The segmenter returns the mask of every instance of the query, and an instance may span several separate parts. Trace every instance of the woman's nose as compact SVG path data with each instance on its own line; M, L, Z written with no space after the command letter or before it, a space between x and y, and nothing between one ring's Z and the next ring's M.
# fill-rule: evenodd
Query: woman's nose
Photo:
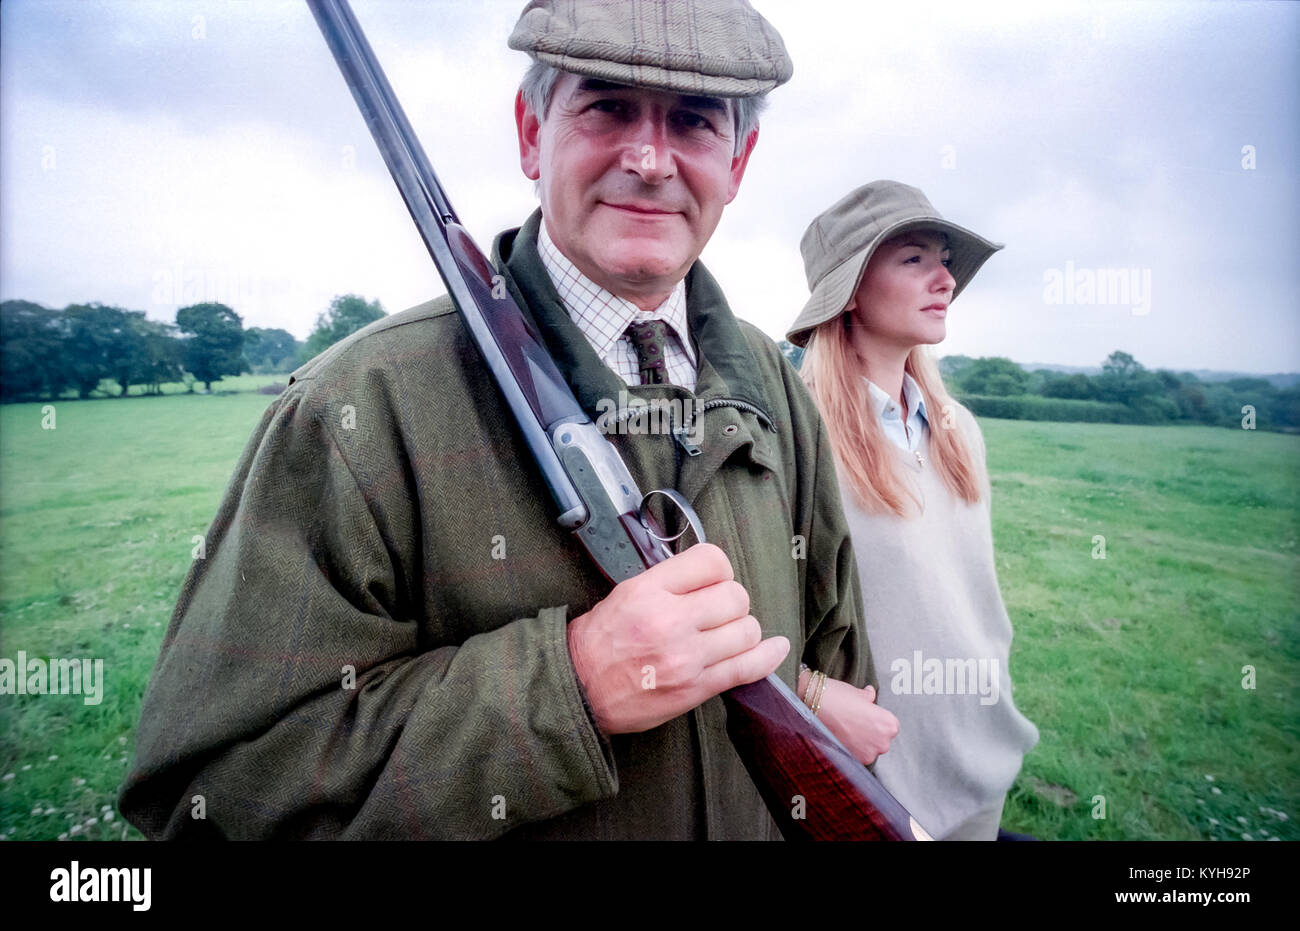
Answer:
M953 291L956 284L955 279L947 267L941 264L939 267L940 273L936 278L936 282L935 286L938 290Z

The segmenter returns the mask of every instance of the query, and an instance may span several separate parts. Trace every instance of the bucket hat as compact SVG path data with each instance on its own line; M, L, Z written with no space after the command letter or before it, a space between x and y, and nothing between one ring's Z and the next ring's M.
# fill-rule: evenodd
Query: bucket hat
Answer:
M920 189L892 180L877 180L857 188L816 218L804 233L800 245L811 296L787 332L787 339L796 346L805 346L814 328L842 313L859 286L870 257L882 243L900 234L918 229L946 233L950 252L949 270L955 281L954 300L991 255L1004 247L941 217Z

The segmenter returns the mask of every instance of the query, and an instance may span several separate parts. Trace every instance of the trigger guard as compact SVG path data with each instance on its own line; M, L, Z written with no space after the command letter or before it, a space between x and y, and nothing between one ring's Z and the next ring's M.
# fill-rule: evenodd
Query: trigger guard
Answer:
M689 503L680 493L673 489L656 489L648 492L643 496L639 507L638 516L643 526L650 535L657 540L667 543L675 541L685 533L687 527L683 527L678 534L671 537L660 537L651 530L644 517L644 513L646 502L653 494L660 494L666 496L675 504L700 543L707 542L702 526L697 515Z

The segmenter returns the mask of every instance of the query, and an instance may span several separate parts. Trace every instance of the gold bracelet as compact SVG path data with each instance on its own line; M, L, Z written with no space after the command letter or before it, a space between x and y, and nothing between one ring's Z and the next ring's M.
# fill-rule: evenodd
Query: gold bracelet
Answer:
M817 689L809 708L814 716L818 714L824 692L827 676L822 672L815 673L819 678L817 684Z
M796 680L796 692L798 689L798 678L805 671L811 672L810 667L803 663L800 663L799 670ZM808 693L808 689L806 685L803 691L803 695L798 695L801 701L806 701L805 697ZM810 675L809 682L809 686L813 680Z

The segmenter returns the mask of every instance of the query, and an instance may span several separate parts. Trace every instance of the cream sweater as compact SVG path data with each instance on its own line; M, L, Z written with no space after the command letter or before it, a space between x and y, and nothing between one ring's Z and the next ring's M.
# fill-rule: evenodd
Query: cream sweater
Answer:
M841 473L839 484L860 573L868 638L879 684L878 703L898 716L900 729L889 750L874 763L875 774L933 837L942 838L976 814L1000 804L1019 771L1024 754L1036 744L1039 732L1016 708L1012 698L1008 666L1012 627L1000 594L995 568L990 520L990 494L983 437L972 414L958 404L954 418L975 455L984 491L974 506L953 495L930 464L928 429L918 463L915 454L889 446L920 493L924 511L907 517L864 513Z

